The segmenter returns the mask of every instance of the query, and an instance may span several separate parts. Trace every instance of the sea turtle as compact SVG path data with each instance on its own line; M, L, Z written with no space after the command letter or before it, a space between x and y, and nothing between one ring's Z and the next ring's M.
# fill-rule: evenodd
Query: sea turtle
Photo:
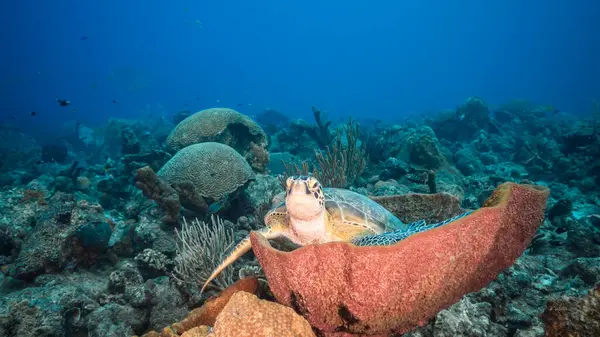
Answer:
M443 225L465 215L461 215L438 224L428 225L422 220L409 224L405 224L385 208L373 200L365 196L347 189L325 188L313 177L303 176L294 176L287 179L285 201L278 206L270 210L265 217L266 227L258 231L269 240L284 237L301 246L311 244L317 244L338 241L350 242L357 245L388 245L399 241L413 234ZM212 273L203 286L201 292L203 292L207 285L226 268L251 249L250 238L246 237L232 251L229 255Z

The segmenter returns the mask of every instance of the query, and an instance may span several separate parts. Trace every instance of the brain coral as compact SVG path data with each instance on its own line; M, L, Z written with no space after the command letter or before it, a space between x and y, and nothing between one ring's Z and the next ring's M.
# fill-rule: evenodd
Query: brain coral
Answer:
M178 151L185 147L196 143L207 142L219 142L230 146L244 156L254 169L260 172L264 172L269 160L268 152L266 151L267 141L267 136L261 127L250 118L234 110L226 108L212 108L200 111L186 118L177 125L172 131L166 140L166 146L169 151L174 152Z
M219 200L236 190L256 176L244 158L232 148L224 144L212 142L207 142L187 146L176 153L158 172L158 176L164 179L171 184L191 183L196 190L196 194L215 200Z

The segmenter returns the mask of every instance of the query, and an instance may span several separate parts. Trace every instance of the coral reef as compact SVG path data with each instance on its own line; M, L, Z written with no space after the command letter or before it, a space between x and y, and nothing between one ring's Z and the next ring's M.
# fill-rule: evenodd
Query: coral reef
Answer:
M383 322L410 337L473 336L525 337L597 335L597 301L600 278L600 141L597 115L573 114L519 99L495 107L473 96L455 109L385 121L358 114L349 121L345 111L335 111L330 121L322 110L314 108L306 121L276 110L242 105L248 117L226 108L210 109L194 114L187 109L171 113L159 104L145 105L143 118L109 118L104 125L85 125L77 121L51 125L50 133L31 135L12 125L0 124L0 336L177 336L216 336L217 329L239 333L285 335L291 322L315 325L314 335L358 336L344 330L382 327ZM196 261L220 260L219 252L265 226L264 216L286 198L281 185L287 174L312 174L330 186L340 186L373 199L406 223L422 221L434 223L483 207L463 219L388 247L385 261L380 249L336 244L299 248L276 239L269 243L290 258L313 251L306 268L261 266L258 261L264 247L255 245L255 254L247 254L230 267L223 283L202 293L197 281L214 267ZM543 186L527 193L539 194L544 187L551 189L545 220L532 236L532 227L513 233L529 221L504 232L489 224L502 213L496 226L504 226L509 214L538 219L539 212L524 211L533 205L509 203L523 185L501 185L505 182ZM242 302L255 308L270 307L268 315L279 315L282 306L260 301L281 301L309 321L298 320L288 308L276 328L258 316L262 309L250 313L232 304L228 311L246 316L219 315L233 294L229 287L219 297L207 298L246 275L253 276L244 290L257 295ZM319 292L324 304L316 310L309 288L338 268L344 271L349 285ZM200 246L221 229L227 233L200 250L187 235L184 217L205 225L206 231L198 231ZM182 260L196 267L185 282L178 271ZM176 139L188 139L189 145L207 150L187 153L185 145L169 146ZM363 258L355 250L374 252L363 266L350 268ZM397 289L435 289L424 295L417 290L384 292L387 286ZM444 274L443 282L437 272L449 264L457 267ZM455 276L457 271L476 264L480 268ZM401 309L386 311L384 304L393 301ZM212 224L211 214L217 213L222 221ZM288 294L281 289L294 289L294 302ZM327 327L340 330L326 333Z
M461 140L470 140L474 138L480 130L491 131L495 131L496 129L490 119L490 111L488 106L481 98L475 97L469 97L466 102L457 107L455 112L442 119L434 124L433 128L439 137L454 141Z

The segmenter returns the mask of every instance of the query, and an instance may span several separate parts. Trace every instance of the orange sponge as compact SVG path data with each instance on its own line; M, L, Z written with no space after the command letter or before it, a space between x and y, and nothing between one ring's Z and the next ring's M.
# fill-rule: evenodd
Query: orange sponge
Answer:
M261 300L254 295L246 292L238 292L232 295L230 300L218 316L214 328L214 337L315 337L310 325L306 320L289 308L273 302Z
M546 187L505 183L497 188L482 208L465 217L441 227L414 235L396 244L389 246L358 247L349 243L341 242L304 246L292 252L276 251L263 236L256 233L251 234L253 250L263 268L271 289L279 302L293 308L307 319L324 336L346 336L350 333L364 335L404 333L424 324L441 310L453 304L466 294L483 288L523 253L543 219L549 191Z

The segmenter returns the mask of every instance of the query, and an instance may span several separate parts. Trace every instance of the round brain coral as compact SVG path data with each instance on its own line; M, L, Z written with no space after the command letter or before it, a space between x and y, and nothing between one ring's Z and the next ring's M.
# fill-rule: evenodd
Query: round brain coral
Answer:
M267 145L267 136L261 127L250 118L234 110L226 108L212 108L197 112L180 122L172 131L166 140L166 146L169 151L174 152L178 151L185 147L196 143L207 142L217 142L225 144L233 148L245 157L252 167L254 169L260 172L265 172L269 159L269 155L266 149Z
M198 195L215 200L220 200L244 185L249 179L254 179L255 175L251 168L244 158L232 148L224 144L213 142L207 142L190 145L177 152L158 172L158 176L164 179L171 184L180 184L188 182L193 185Z

